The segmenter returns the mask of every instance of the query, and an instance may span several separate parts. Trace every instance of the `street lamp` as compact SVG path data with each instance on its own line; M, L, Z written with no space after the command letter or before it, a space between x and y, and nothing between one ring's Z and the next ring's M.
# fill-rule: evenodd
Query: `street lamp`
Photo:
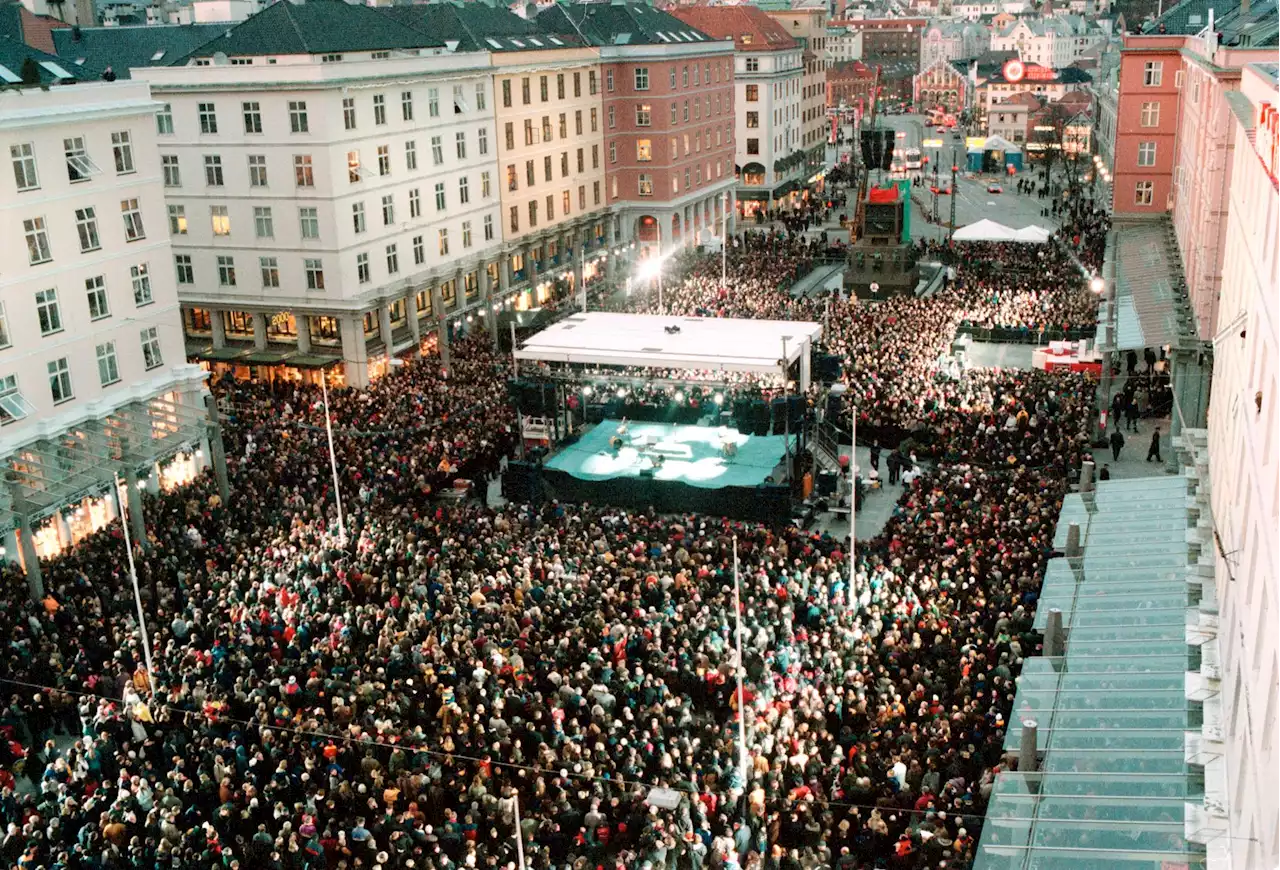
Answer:
M1091 280L1089 285L1092 292L1096 295L1101 295L1105 288L1105 284L1102 278L1098 275L1094 275Z

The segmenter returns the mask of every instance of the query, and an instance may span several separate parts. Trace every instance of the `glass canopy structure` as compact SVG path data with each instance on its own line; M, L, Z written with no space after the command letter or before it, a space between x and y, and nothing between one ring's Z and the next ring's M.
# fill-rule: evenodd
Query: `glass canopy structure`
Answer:
M1185 838L1186 804L1203 796L1203 770L1187 761L1186 731L1200 727L1200 705L1187 700L1187 671L1199 669L1197 648L1187 645L1188 610L1197 604L1200 586L1188 583L1187 480L1181 476L1101 482L1094 493L1069 495L1064 502L1054 546L1065 547L1069 523L1079 523L1082 557L1049 561L1034 626L1043 632L1051 609L1061 611L1066 642L1064 656L1028 659L1020 676L1005 749L1017 753L1024 720L1035 721L1041 763L1036 772L1006 771L996 778L974 867L978 870L1186 870L1205 865L1204 847Z

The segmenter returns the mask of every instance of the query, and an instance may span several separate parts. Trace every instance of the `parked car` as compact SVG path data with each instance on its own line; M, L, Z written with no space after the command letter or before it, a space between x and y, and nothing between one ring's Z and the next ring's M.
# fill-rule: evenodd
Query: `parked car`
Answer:
M988 184L986 189L988 193L995 194L999 194L1003 192L1002 186L998 183L993 181Z

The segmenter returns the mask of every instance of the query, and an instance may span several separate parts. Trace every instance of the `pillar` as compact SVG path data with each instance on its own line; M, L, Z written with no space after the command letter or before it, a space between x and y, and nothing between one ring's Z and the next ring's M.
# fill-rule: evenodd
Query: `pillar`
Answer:
M252 316L254 345L256 350L263 351L267 349L266 315L261 312L255 312Z
M297 334L297 346L299 354L310 354L312 350L310 327L310 316L303 314L296 314L295 319Z
M510 291L512 280L511 255L508 253L504 253L499 260L499 293L505 299Z
M223 318L223 312L219 310L211 310L210 312L212 339L212 346L215 350L224 348L226 344L225 325Z
M65 516L64 510L60 508L53 515L59 542L63 548L70 547L73 543L73 539L71 530Z
M207 441L209 448L209 453L220 496L225 504L229 498L230 493L225 452L222 437L220 419L215 398L208 394L205 398L206 415L208 419L207 426Z
M1084 493L1092 492L1095 487L1095 463L1092 461L1086 461L1082 463L1079 492Z
M1064 651L1063 646L1063 629L1061 609L1052 607L1049 611L1044 638L1044 656L1049 657L1061 657Z
M125 468L124 476L130 528L130 532L134 540L141 542L146 540L145 529L145 521L137 471L130 463Z
M421 355L421 327L419 320L416 292L408 292L405 297L405 305L406 317L414 345L413 357L418 359Z
M800 358L800 389L801 393L807 393L810 384L811 374L811 342L807 338L802 344Z
M587 294L585 284L584 266L585 250L585 231L579 236L583 241L578 244L572 258L572 272L575 292L578 296L582 312L587 312Z
M617 272L617 263L621 253L616 253L614 249L618 242L615 220L611 215L605 219L605 237L606 259L605 264L606 278L611 284L616 280Z
M488 263L481 263L478 270L479 290L482 303L485 328L494 349L498 350L498 339L496 321L496 313L494 309L494 301L492 297L493 283Z
M536 291L538 280L538 268L535 255L535 249L532 245L525 248L525 270L528 277L530 290ZM535 302L536 300L536 292L535 293Z
M152 495L158 495L160 491L161 469L159 462L152 464L151 472L145 481L146 485L146 490Z
M1019 762L1018 769L1020 773L1028 773L1035 772L1037 768L1037 740L1038 724L1036 720L1030 718L1022 720L1018 758Z
M26 515L20 515L18 521L18 530L20 537L20 550L29 592L32 600L38 602L44 598L44 592L42 571L34 543L34 538L29 519Z
M389 305L385 302L379 305L378 311L379 327L380 335L383 342L388 363L392 357L394 347L393 332L391 325Z
M1069 559L1081 557L1081 541L1080 543L1081 532L1080 525L1074 522L1069 524L1065 552L1065 554Z
M431 289L432 297L432 310L436 317L436 325L438 341L438 351L442 364L447 366L449 362L448 329L443 299L439 283L434 283Z
M363 329L363 318L359 315L347 315L339 319L342 354L344 362L344 375L347 386L366 387L369 382L367 346Z
M9 562L13 564L20 564L20 546L17 533L16 528L9 528L4 535L4 550L3 557Z

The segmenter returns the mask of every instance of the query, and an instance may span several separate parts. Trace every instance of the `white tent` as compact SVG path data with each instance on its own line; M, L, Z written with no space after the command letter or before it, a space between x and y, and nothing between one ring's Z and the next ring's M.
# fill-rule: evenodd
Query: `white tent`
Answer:
M1048 242L1051 231L1043 227L1036 225L1031 225L1015 231L1014 232L1015 240L1022 242L1034 243L1038 243L1042 244Z
M955 241L1017 241L1015 231L1008 227L988 219L984 219L964 227L956 231L953 237Z

